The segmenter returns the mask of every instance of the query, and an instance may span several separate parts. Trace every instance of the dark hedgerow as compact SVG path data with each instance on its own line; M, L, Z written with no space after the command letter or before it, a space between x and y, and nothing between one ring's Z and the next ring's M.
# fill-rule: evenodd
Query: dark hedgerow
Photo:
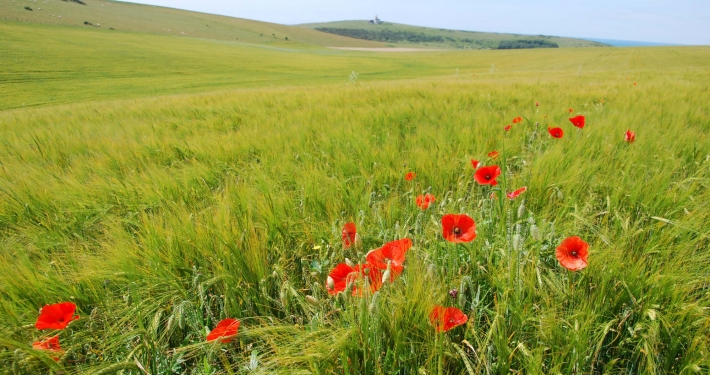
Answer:
M393 31L388 29L372 31L373 30L355 29L318 27L316 30L328 33L359 39L387 42L410 42L415 43L438 42L443 42L445 41L444 37L427 35L423 33L418 33L406 31Z
M559 48L557 43L544 40L524 40L515 40L501 41L497 49L515 49L538 48Z

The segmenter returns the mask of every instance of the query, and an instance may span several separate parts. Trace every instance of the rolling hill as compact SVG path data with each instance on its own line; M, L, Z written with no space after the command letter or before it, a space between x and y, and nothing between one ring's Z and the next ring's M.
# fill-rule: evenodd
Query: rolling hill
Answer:
M91 28L170 35L174 36L235 41L246 43L286 45L292 46L300 43L308 45L354 47L385 47L384 43L355 39L321 32L311 29L182 10L169 8L113 1L100 0L0 0L0 20Z
M339 35L347 36L364 40L383 42L392 47L410 47L414 46L444 48L467 49L506 49L529 48L552 48L601 47L606 45L601 43L580 39L538 35L526 35L482 32L440 29L385 22L378 24L372 24L362 20L351 20L334 22L303 24L299 26Z

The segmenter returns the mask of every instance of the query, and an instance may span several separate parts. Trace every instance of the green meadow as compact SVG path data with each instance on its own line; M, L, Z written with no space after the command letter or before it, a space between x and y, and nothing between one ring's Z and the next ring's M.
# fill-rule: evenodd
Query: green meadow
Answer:
M260 44L101 29L1 21L0 26L0 369L7 374L707 374L710 370L710 47L619 48L383 53L332 50L303 42ZM402 275L373 293L328 295L325 279L338 263L364 263L366 252L403 237L413 240ZM554 249L568 236L579 236L591 245L588 268L570 272L557 262ZM73 301L80 317L63 330L38 331L34 326L42 306ZM471 243L451 244L442 238L442 215L463 212L476 220L477 236ZM468 317L466 324L438 334L428 319L434 305L459 307ZM239 333L231 343L206 342L206 335L223 318L240 319ZM498 187L482 186L474 181L471 159L502 167ZM361 245L344 248L340 228L354 221ZM56 353L32 348L32 342L58 334L62 350ZM437 199L426 211L416 207L415 198L428 192ZM567 118L584 114L588 125L578 131ZM524 185L528 190L512 201L504 194ZM565 136L553 139L546 128L562 127ZM634 144L623 141L627 129L637 133ZM503 128L519 115L523 120L506 132ZM485 156L494 149L501 154L496 160Z

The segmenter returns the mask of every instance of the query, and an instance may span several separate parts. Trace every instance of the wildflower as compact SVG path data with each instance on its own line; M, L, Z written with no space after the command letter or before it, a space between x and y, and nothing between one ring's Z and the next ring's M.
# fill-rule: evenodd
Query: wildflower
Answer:
M417 206L423 210L426 210L430 205L432 203L435 201L435 196L429 193L425 194L427 195L421 195L417 196L416 201Z
M527 187L522 187L510 193L507 193L507 197L511 200L512 200L518 197L519 195L527 190Z
M368 263L360 265L356 265L352 267L344 263L339 264L332 270L327 279L326 288L331 296L345 291L359 279L367 278L371 288L374 291L378 290L381 285L381 274L377 268ZM359 294L359 289L353 286L353 295Z
M633 85L636 86L637 86L637 82L634 82Z
M341 234L344 248L348 248L355 244L357 238L356 225L352 222L348 222L343 226Z
M435 305L429 316L430 321L435 327L438 332L445 332L450 330L453 328L466 323L468 318L460 309L453 307L444 308L443 306Z
M548 127L548 131L551 136L558 139L563 137L563 133L564 133L562 129L558 127L554 128L552 128Z
M494 159L500 156L499 155L499 154L495 149L487 154L488 157Z
M73 302L64 302L51 305L47 305L42 308L39 316L35 324L35 327L40 330L47 329L57 329L61 330L65 329L70 322L79 318L79 316L75 316L76 306Z
M476 169L477 169L480 164L478 160L472 159L471 158L471 163L473 168Z
M481 185L489 185L493 186L497 185L496 178L500 175L501 171L500 167L496 166L487 166L481 168L476 171L474 175L474 179Z
M518 116L519 117L515 117L512 121L514 125L515 124L522 122L522 117Z
M218 339L222 343L230 343L238 333L238 329L240 325L240 321L232 318L227 318L220 321L217 325L206 337L206 341L210 342Z
M510 125L508 125L504 127L504 129L507 133L511 128L512 126Z
M31 347L36 350L49 351L49 352L58 353L62 350L60 346L59 340L59 336L57 335L52 337L46 338L40 341L34 342ZM57 357L52 357L56 362L60 359Z
M577 116L576 116L569 119L572 124L577 127L581 129L584 128L585 124L585 117L581 115Z
M535 106L538 107L539 106L539 102L535 102Z
M568 111L569 113L573 113L575 111L571 108L569 108Z
M458 297L458 293L459 293L457 289L455 287L448 292L449 296L453 299L456 299Z
M390 281L392 281L402 273L406 252L412 247L412 242L410 238L405 238L396 241L388 242L380 248L370 251L366 256L367 263L379 270L386 271L388 268L388 262L391 274Z
M589 245L579 237L575 236L565 238L556 250L556 257L562 266L572 271L578 271L584 269L589 264L587 263L588 249Z
M456 243L469 242L474 240L476 236L476 228L474 220L467 215L463 214L459 215L453 214L448 214L442 217L443 236L447 241Z
M633 143L635 140L635 133L630 131L631 130L627 130L625 133L625 141L629 143Z
M416 177L416 173L412 172L408 172L405 176L405 180L407 181L411 181Z

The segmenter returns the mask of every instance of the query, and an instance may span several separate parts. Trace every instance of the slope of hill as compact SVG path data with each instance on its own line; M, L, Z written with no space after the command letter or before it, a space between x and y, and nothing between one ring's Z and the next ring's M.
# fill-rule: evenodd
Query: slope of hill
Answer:
M304 28L243 19L140 4L101 0L0 0L0 20L72 26L170 35L187 37L237 41L248 43L293 45L299 43L323 46L361 47L385 47L381 43L344 37Z
M299 26L339 35L373 41L384 42L391 46L422 46L444 48L471 49L506 49L529 48L550 48L599 47L607 45L601 43L580 39L538 35L507 34L430 28L385 22L378 24L371 24L363 20L353 20L332 22L303 24Z
M0 21L0 110L83 101L102 101L107 99L148 97L261 87L330 84L345 84L354 70L358 75L357 83L427 77L456 77L479 80L502 76L515 80L521 69L530 74L565 70L580 75L595 74L597 69L640 69L657 66L654 49L596 49L554 49L487 51L470 50L388 54L357 51L343 51L319 48L290 48L284 45L268 44L247 44L239 42L85 28ZM707 54L707 48L676 47L663 52L665 63L689 69L687 61L701 62Z

